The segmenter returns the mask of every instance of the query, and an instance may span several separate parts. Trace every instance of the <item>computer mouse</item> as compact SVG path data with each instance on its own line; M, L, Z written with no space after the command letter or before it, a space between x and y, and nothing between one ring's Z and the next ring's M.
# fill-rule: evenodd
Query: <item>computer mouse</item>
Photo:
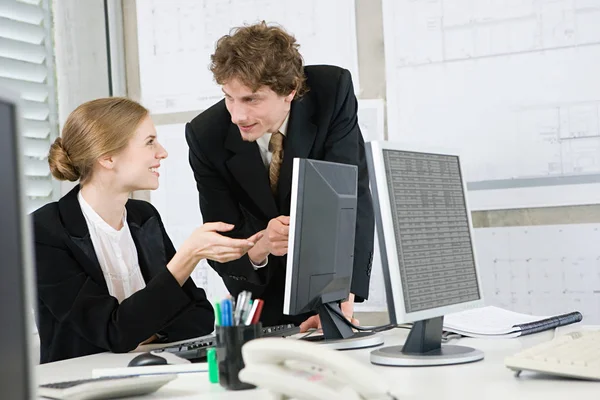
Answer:
M163 365L167 365L167 361L164 357L158 356L148 352L139 355L135 357L128 363L128 367L146 366Z

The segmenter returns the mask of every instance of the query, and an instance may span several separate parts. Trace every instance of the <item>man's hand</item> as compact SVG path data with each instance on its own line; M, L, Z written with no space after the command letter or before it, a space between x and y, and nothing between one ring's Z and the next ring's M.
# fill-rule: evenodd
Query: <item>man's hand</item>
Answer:
M359 325L359 321L353 317L354 299L354 294L350 293L348 300L341 303L341 309L343 313L350 322L355 325ZM320 320L319 315L315 315L310 317L300 325L300 333L306 332L312 328L317 329L321 329L321 324Z
M152 336L139 344L139 346L140 346L154 342L159 337L155 334L152 335Z
M255 265L263 264L267 256L270 254L277 256L282 256L288 253L288 241L290 217L288 216L280 216L269 221L267 228L262 232L263 236L247 254Z

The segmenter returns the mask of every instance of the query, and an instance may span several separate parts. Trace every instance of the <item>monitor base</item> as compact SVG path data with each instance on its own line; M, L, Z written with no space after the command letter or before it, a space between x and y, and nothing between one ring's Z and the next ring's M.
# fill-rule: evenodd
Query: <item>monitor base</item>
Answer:
M440 349L433 350L426 353L402 353L403 346L390 346L372 351L370 355L370 360L372 364L387 366L435 366L468 363L478 361L484 359L484 353L479 350L464 346L452 345L442 345Z
M379 346L384 343L384 339L382 335L374 332L355 332L352 336L342 339L325 339L324 335L314 336L310 336L302 340L309 341L313 343L319 344L333 350L348 350L373 347Z

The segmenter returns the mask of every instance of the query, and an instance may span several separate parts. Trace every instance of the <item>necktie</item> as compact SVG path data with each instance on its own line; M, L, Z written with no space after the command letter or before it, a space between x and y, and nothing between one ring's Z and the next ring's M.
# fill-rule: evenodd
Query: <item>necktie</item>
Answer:
M280 171L281 166L283 161L283 147L284 135L278 131L272 135L269 144L269 151L272 152L272 158L271 162L269 166L269 178L271 189L274 195L277 191L277 187Z

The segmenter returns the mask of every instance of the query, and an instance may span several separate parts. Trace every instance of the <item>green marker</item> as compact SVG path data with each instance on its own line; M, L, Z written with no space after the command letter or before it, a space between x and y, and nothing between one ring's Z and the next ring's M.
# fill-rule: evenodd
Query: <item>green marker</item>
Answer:
M216 302L214 306L215 318L215 324L218 326L222 325L221 324L221 314L220 303L218 302Z
M216 348L209 348L207 351L207 359L208 367L209 383L218 383L219 381L218 364L217 366Z

